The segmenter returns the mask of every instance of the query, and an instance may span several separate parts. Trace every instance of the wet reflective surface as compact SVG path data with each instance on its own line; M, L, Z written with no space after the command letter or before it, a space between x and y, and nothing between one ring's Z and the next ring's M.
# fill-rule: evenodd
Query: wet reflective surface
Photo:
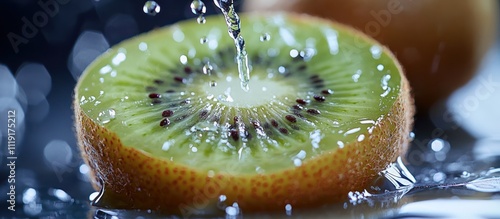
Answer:
M14 56L0 59L0 103L1 146L0 191L2 199L0 203L0 216L8 218L120 218L181 217L149 211L121 210L92 207L89 202L98 196L90 185L88 177L89 168L81 162L72 127L71 98L75 80L81 72L95 57L124 37L115 31L121 25L130 27L125 35L133 35L139 32L134 18L128 14L126 19L115 19L105 12L105 1L92 1L79 3L75 1L64 5L73 11L61 10L61 16L53 18L47 28L41 29L41 34L25 47L20 47L20 53L30 53L29 45L36 44L46 38L49 43L65 42L66 38L52 31L51 25L70 25L78 14L84 14L96 5L102 5L94 10L106 25L102 31L86 28L79 30L65 29L66 32L77 32L62 61L51 62L46 60L29 58L12 61ZM308 210L295 209L291 206L284 206L283 211L275 214L249 214L230 202L215 213L203 217L234 218L248 217L273 218L277 216L307 217L386 218L442 218L471 217L496 218L500 216L499 168L500 164L500 135L497 123L500 109L498 98L499 69L498 58L500 53L497 45L476 78L468 85L457 93L444 105L435 107L431 116L419 115L416 120L415 135L410 151L403 160L416 183L400 168L390 169L384 174L392 176L378 180L385 182L382 186L369 188L365 191L353 191L345 196L345 202L322 206ZM7 124L6 115L8 110L16 110L16 162L15 214L7 209L10 190L8 181L9 171L6 151L8 134L3 124ZM192 15L188 0L177 16ZM112 118L111 110L103 113L103 122ZM372 49L373 55L378 56L377 48ZM269 36L263 35L262 40L266 41ZM9 31L20 32L18 27ZM16 5L27 4L20 0ZM139 13L143 14L141 7L137 7ZM160 13L156 17L165 16Z

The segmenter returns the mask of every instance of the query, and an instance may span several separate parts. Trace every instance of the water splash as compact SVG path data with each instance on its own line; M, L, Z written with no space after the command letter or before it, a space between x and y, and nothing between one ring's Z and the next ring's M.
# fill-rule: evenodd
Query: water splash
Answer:
M241 30L240 23L240 19L234 8L233 0L214 0L215 5L221 10L225 18L226 23L228 27L228 32L230 36L234 41L235 46L237 51L236 59L238 67L239 77L241 81L241 86L243 90L247 91L249 90L250 70L249 66L247 53L245 47L245 42L244 38L240 34Z
M389 165L388 168L379 173L390 185L382 188L377 186L371 187L370 191L366 190L360 191L352 191L348 193L349 203L354 206L365 203L371 206L373 206L378 203L383 206L386 206L391 203L396 203L409 193L425 192L434 189L463 189L486 193L491 193L500 192L500 168L493 168L488 171L484 171L479 174L470 173L465 171L462 174L459 179L465 179L466 181L453 180L453 181L444 183L430 184L422 182L418 182L412 174L403 163L401 158L399 156L395 163ZM442 173L442 178L436 181L444 182L446 178L446 174L442 172L439 172L435 174Z

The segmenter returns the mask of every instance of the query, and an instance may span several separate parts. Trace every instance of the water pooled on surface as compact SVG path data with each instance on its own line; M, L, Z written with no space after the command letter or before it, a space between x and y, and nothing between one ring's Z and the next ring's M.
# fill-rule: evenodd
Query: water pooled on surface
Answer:
M115 119L116 113L114 109L108 109L101 111L98 115L97 119L101 124L105 124L110 122L111 120Z
M245 42L244 38L240 34L241 30L240 23L240 18L236 12L233 4L233 0L214 0L215 5L221 10L225 18L226 23L228 27L228 32L230 36L234 41L237 53L236 58L238 69L239 77L241 81L241 86L243 90L247 91L249 90L250 70L249 66L247 53L245 47Z
M154 1L146 1L143 7L143 12L149 15L154 16L158 13L160 12L160 5L158 4Z

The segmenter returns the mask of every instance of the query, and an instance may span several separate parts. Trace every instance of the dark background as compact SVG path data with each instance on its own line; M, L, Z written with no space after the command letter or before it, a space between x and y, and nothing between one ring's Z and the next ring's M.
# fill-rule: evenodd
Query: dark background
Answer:
M87 200L92 190L85 176L86 170L81 161L77 147L73 127L71 103L76 79L87 64L105 50L123 40L152 29L190 18L195 18L189 7L191 1L175 0L157 0L161 7L161 12L155 16L145 15L142 9L145 1L93 0L0 0L0 114L0 126L6 125L6 110L15 109L18 113L16 140L16 152L18 157L16 169L18 202L22 203L21 193L28 188L39 188L42 192L49 188L60 188L77 200ZM457 124L443 124L440 118L433 120L426 115L420 115L417 119L416 129L417 139L414 144L417 150L429 149L428 141L437 138L474 146L476 140ZM15 52L8 36L14 34L24 37L22 32L27 20L33 23L33 17L43 10L39 3L51 2L57 5L52 16L47 15L46 24L36 27L37 33L30 37L25 37L28 43L18 45L19 52ZM6 156L5 133L0 133L0 198L0 216L5 214L4 209L7 190L6 177L8 173L6 167ZM492 58L493 67L485 67L486 71L494 73L499 82L499 53ZM497 104L475 114L497 115L500 108ZM212 1L206 0L208 15L218 13L214 7ZM500 101L498 89L489 101ZM440 116L446 105L434 109ZM499 132L500 128L489 129L494 134ZM241 5L241 1L236 1L237 8ZM472 92L475 86L469 85ZM493 145L500 146L496 140ZM497 139L500 135L492 136ZM496 49L500 48L497 42Z

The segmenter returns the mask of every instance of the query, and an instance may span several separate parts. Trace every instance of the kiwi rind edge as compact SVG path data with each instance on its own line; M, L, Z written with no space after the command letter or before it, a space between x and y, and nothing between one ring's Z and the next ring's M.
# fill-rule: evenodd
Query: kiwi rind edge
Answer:
M362 142L355 142L345 145L344 149L325 153L294 169L272 174L235 176L219 173L209 178L205 172L199 172L195 169L166 160L161 160L134 148L123 145L117 135L92 120L82 111L76 98L74 102L75 120L78 143L84 159L91 169L94 189L101 190L103 181L106 185L106 189L122 200L117 208L165 210L177 210L183 205L193 205L200 197L211 202L221 194L226 195L228 203L237 202L241 208L249 211L282 209L287 203L295 207L315 206L321 203L343 200L349 191L360 190L368 186L381 170L398 157L406 152L409 139L408 135L413 123L414 108L409 85L400 65L396 61L401 77L400 93L386 117L377 125L369 139ZM306 15L290 15L293 20L299 23L332 22ZM336 28L362 36L369 42L375 42L358 31L340 24L335 23ZM389 54L393 60L397 60L393 54L384 47L384 53ZM78 96L79 83L75 90L75 96Z

